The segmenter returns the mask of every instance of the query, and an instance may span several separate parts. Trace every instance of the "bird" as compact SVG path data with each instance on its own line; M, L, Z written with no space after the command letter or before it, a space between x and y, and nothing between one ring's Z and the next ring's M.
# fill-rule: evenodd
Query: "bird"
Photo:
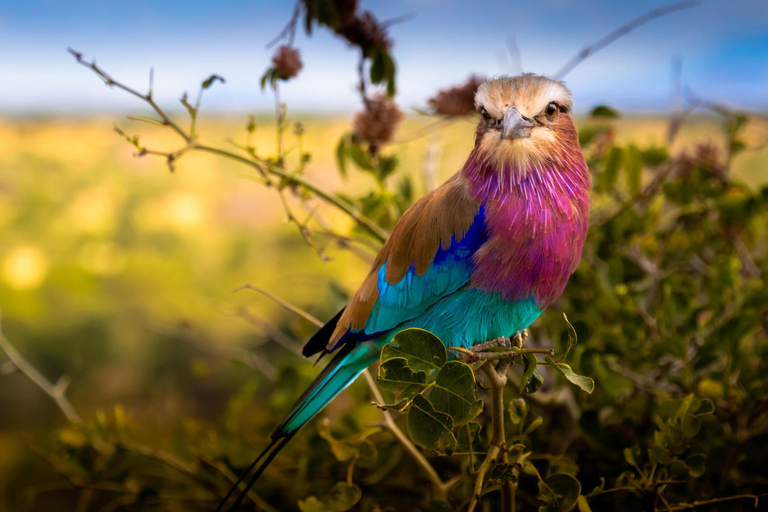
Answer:
M442 185L417 201L403 214L379 252L363 282L344 309L315 333L302 349L305 357L333 355L330 361L273 430L269 444L220 503L220 511L244 478L257 468L230 511L237 510L244 497L270 463L299 430L379 358L382 347L404 328L419 328L432 332L449 347L468 348L524 331L562 293L569 278L578 266L588 229L591 177L580 146L572 114L572 93L563 83L540 74L527 73L515 76L499 76L480 84L473 99L480 118L475 131L474 146L462 168Z

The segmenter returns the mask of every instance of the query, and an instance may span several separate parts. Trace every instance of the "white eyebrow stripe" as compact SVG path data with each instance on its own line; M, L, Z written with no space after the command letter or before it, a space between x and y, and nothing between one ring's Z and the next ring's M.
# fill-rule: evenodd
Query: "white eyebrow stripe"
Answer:
M554 102L568 111L572 110L572 94L563 83L538 75L528 73L513 77L503 76L487 81L480 85L475 96L475 105L478 110L485 108L492 117L500 117L507 108L513 104L525 115L532 117L543 111L548 104Z

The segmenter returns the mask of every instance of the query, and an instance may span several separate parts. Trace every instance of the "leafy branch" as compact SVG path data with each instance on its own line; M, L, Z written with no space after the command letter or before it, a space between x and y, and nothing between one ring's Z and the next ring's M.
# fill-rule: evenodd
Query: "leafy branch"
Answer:
M114 79L93 61L84 60L82 53L69 48L69 53L73 55L78 63L90 69L109 87L116 87L138 98L148 104L160 117L159 124L169 127L186 143L175 151L160 151L148 148L141 144L138 137L127 137L124 131L118 128L117 132L138 150L137 156L151 155L164 157L171 171L178 160L188 152L205 152L218 155L248 166L257 172L256 179L269 188L275 189L284 201L284 190L299 187L334 207L353 220L371 236L381 243L387 239L387 232L365 216L351 204L339 196L324 189L301 176L300 172L288 171L282 166L283 154L270 158L259 157L254 151L244 156L232 151L198 142L194 129L199 107L199 102L189 109L191 120L190 130L186 130L172 120L169 114L154 101L151 88L147 93L142 93ZM307 226L297 219L291 212L287 211L289 221L294 222L307 241ZM213 77L219 78L216 74L202 83L200 94L213 83ZM186 94L182 99L186 104Z

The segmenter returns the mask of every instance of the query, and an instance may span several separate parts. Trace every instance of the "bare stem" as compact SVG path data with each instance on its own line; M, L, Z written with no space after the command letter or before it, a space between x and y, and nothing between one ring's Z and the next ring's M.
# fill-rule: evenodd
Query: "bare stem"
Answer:
M481 496L486 477L491 470L499 463L507 463L506 441L504 427L504 410L503 389L507 382L506 370L510 361L502 360L495 365L491 364L484 364L481 369L487 377L490 386L491 394L492 435L484 461L476 472L473 492L467 512L474 512ZM502 496L502 512L514 511L514 496L516 487L506 479L501 488Z
M314 324L319 327L323 327L324 323L309 313L277 296L259 287L250 284L246 284L234 290L235 291L247 289L255 291L264 295L288 311L297 315Z
M631 21L621 26L593 44L584 48L552 76L556 79L560 80L582 62L592 55L638 27L655 19L679 10L693 7L699 4L698 0L685 0L674 3L654 9Z
M1 328L2 317L0 314L0 349L5 353L16 368L38 387L52 398L70 422L77 424L82 424L82 419L69 401L66 396L66 390L70 381L65 378L60 379L59 383L53 384L48 380L22 356L4 335Z
M422 469L430 481L433 487L433 495L436 500L447 501L447 495L450 485L443 482L432 465L426 459L423 455L400 429L391 414L385 410L381 410L384 421L384 426L397 440L404 448L408 454ZM385 402L371 374L370 370L366 370L364 374L369 387L377 403L385 403Z

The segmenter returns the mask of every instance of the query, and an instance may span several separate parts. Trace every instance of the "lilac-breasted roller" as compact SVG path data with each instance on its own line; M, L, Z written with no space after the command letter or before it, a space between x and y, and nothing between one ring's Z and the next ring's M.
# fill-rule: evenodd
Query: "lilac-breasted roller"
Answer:
M578 264L587 231L591 182L571 115L572 95L562 83L532 73L513 77L500 77L481 84L475 95L475 105L482 117L475 132L475 145L462 169L444 184L418 201L403 215L376 258L368 274L348 305L309 340L302 353L307 357L320 353L336 354L271 434L272 441L248 471L264 458L249 483L249 488L284 445L310 420L378 358L382 348L400 330L414 326L435 333L446 345L468 347L500 337L511 337L528 327L561 293Z

